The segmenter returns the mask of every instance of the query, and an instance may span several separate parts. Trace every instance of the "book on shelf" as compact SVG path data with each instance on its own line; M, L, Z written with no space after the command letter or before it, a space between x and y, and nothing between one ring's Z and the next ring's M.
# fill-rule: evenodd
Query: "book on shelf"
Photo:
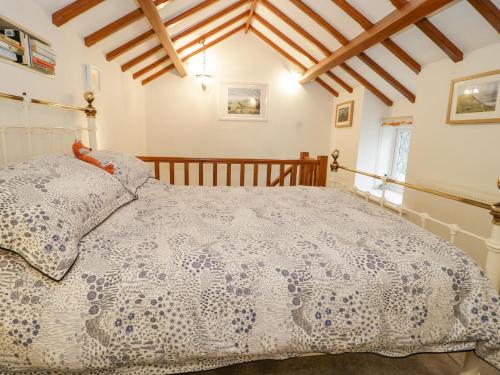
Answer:
M24 52L20 47L16 47L4 41L0 40L0 48L2 48L18 54L24 53Z
M37 65L46 67L50 69L54 69L55 65L47 62L44 60L38 58L34 56L33 55L32 60L33 64L37 64Z
M32 68L33 68L43 73L53 75L55 74L55 68L39 64L37 62L33 61L33 63Z
M21 46L19 42L11 38L4 35L0 32L0 41L1 41L10 45L14 47L15 48L21 48Z
M44 55L55 60L56 55L55 54L51 47L35 39L31 39L30 42L30 46L32 51L36 52L42 55Z
M0 57L8 60L16 62L17 61L17 57L16 53L12 51L1 46L0 47Z
M47 56L33 51L32 53L32 57L45 62L53 66L55 66L56 65L55 60L54 58L48 57Z

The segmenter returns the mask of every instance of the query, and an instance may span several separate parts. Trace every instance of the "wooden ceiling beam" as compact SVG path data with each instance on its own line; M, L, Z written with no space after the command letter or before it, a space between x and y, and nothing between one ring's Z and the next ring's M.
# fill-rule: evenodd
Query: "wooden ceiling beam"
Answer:
M494 3L490 0L468 0L471 5L484 17L497 32L500 33L500 11Z
M245 27L245 34L248 33L249 28L251 24L256 8L257 4L258 4L258 0L252 0L252 2L250 8L250 13L246 22Z
M143 18L144 16L142 9L138 8L134 10L110 23L100 29L89 35L84 38L84 42L87 47L89 47L108 37L113 34L131 24ZM172 0L155 0L155 6L158 7Z
M292 40L277 28L256 12L254 16L257 21L263 25L281 39L287 44L308 59L314 64L318 63L318 60L308 52L299 45ZM339 77L329 70L326 74L333 80L350 93L353 91L352 87L350 86L344 81Z
M374 25L371 29L362 33L343 46L311 68L302 76L301 83L306 83L312 80L321 74L343 63L349 59L360 54L365 50L381 42L395 33L400 31L453 1L454 0L412 0L403 7L392 12Z
M232 12L246 3L248 1L240 1L219 11L194 25L187 28L172 37L172 41L174 42L191 34ZM159 50L161 49L161 45L158 45L143 53L129 61L121 66L122 71L125 71L136 65Z
M358 56L362 61L404 96L411 102L415 103L415 95L403 85L401 83L366 54L362 51ZM344 46L349 43L349 39L346 37L321 16L301 0L290 0L292 3L332 35L338 42Z
M105 0L77 0L60 9L52 14L52 20L53 24L57 26L61 26L69 21L74 18L80 15L90 9L103 2Z
M177 49L177 53L180 54L185 50L197 44L206 39L211 37L217 33L227 28L233 24L247 17L250 11L247 10L224 23L212 29L208 32L182 46ZM146 66L133 74L133 78L136 79L158 66L162 63L168 60L168 56L164 56L158 60Z
M160 15L157 9L153 0L137 0L140 7L149 21L156 35L160 41L166 53L170 58L180 76L183 77L187 75L185 68L176 51L171 39L170 38L165 27L162 22Z
M284 50L260 32L253 26L250 26L250 30L271 47L280 54L286 59L298 67L303 71L307 70L307 67L305 66ZM338 97L339 93L325 82L317 77L315 81L328 91L334 96Z
M448 38L430 21L425 17L415 23L418 28L441 49L449 56L452 61L457 62L463 60L463 52ZM390 0L393 5L399 10L407 4L407 0Z
M186 56L182 58L182 61L185 62L190 58L212 47L233 35L238 32L244 29L245 25L241 23L241 25L237 27L226 33L202 47L192 52ZM171 70L175 67L171 64L149 76L142 81L142 86L148 83Z
M306 39L319 49L325 56L329 56L332 52L325 46L286 15L267 0L259 0L261 4L265 6L270 11L288 25L300 35ZM348 73L369 90L388 106L392 106L393 102L384 94L364 78L347 64L342 64L340 67Z
M381 44L385 47L395 56L416 74L419 74L421 70L421 65L391 39L387 37ZM346 0L330 0L360 25L363 29L367 30L373 27L373 23L367 18L359 11Z
M125 43L114 49L106 54L106 60L111 61L119 56L123 54L147 40L151 37L155 35L154 30L150 29L129 41ZM220 0L204 0L204 1L181 13L180 14L169 19L163 23L166 28L208 7L213 4ZM240 0L240 2L246 3L249 0Z

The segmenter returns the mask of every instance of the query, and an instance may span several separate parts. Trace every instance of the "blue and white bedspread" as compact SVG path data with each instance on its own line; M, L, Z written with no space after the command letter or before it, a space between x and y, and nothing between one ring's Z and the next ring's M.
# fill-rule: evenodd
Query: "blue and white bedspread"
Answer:
M499 296L478 266L458 248L399 217L335 189L299 187L285 188L232 188L174 187L150 180L138 191L139 199L121 208L81 240L78 259L62 282L53 281L32 268L16 254L0 249L0 372L115 374L163 374L202 370L255 359L291 357L306 353L372 352L388 356L403 356L419 352L444 352L474 349L479 356L500 369Z

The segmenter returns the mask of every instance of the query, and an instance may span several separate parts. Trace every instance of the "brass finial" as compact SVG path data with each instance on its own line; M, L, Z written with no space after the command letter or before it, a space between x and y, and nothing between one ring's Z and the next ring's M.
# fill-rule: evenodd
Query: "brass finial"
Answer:
M94 108L92 104L95 99L95 95L92 91L88 91L84 93L84 98L87 102L88 104L86 108L86 111L87 117L96 117L96 113L97 113L96 109Z
M337 149L335 149L332 153L331 155L333 159L333 162L330 166L332 172L337 172L339 167L339 163L337 161L338 157L339 159L340 151Z

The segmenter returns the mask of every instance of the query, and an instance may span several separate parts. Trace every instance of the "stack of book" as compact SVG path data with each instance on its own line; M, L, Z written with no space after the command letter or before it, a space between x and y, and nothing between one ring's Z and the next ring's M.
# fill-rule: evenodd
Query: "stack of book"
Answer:
M55 67L56 63L54 51L47 45L39 41L34 39L30 39L29 46L31 54L31 58L32 66L37 69L45 73L53 75L55 74Z
M47 74L54 75L56 62L54 51L46 44L32 37L21 30L9 28L0 28L0 57L15 62L28 66Z

